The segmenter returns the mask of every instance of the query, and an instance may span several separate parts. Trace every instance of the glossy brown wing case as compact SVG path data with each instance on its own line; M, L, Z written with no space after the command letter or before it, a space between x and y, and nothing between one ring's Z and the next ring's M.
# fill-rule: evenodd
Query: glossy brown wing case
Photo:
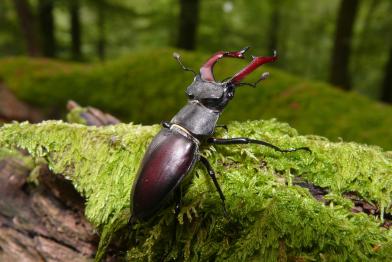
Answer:
M162 129L154 139L147 150L137 174L136 181L133 188L131 196L132 210L132 217L139 219L143 219L147 218L155 212L160 207L162 203L179 184L183 179L191 170L198 158L194 156L198 153L198 145L191 139L175 131L168 129Z

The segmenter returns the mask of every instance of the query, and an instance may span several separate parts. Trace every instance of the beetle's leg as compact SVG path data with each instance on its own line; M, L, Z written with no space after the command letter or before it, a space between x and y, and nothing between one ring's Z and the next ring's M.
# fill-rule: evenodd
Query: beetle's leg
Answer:
M175 189L174 193L175 205L174 227L173 230L173 234L172 239L174 244L176 240L177 227L178 225L178 216L180 212L181 206L181 201L182 197L181 186L179 186Z
M216 128L221 128L225 129L226 132L228 132L228 126L226 125L217 125Z
M177 216L179 215L181 207L181 201L182 197L181 186L178 186L175 190L174 194L175 202L175 213L176 219L177 221Z
M257 140L248 138L244 138L240 137L241 138L230 138L226 139L220 138L209 138L207 141L208 143L225 145L240 144L257 144L269 147L277 151L282 152L294 152L300 150L304 150L310 152L312 151L307 147L291 148L286 149L282 149L274 145L267 142L261 140Z
M227 213L225 205L225 197L217 181L215 173L210 164L206 158L202 156L200 156L200 160L201 162L205 167L206 168L209 175L213 181L214 184L219 194L222 204L225 215L227 215Z

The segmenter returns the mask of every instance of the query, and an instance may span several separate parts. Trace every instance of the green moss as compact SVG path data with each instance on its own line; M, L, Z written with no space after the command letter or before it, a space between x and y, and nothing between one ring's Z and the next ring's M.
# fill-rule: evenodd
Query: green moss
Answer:
M192 75L182 71L171 56L173 49L160 49L139 52L114 61L90 66L64 63L48 60L34 60L23 58L4 59L0 61L0 77L20 98L47 110L64 110L63 106L69 98L82 104L95 106L123 119L138 123L151 124L170 119L186 101L184 94L185 88L192 80ZM345 93L326 84L302 79L285 73L277 69L265 67L259 71L271 71L271 77L256 88L242 87L236 92L236 96L222 116L221 122L277 118L292 125L304 134L319 134L336 141L340 136L345 140L378 145L388 149L392 149L392 137L389 130L392 125L392 107L371 101L355 93ZM245 65L244 61L227 59L217 65L216 72L220 80L229 76ZM209 55L203 54L181 52L185 63L196 70ZM254 73L252 77L257 77L259 73Z
M184 197L177 230L177 241L172 244L173 220L173 206L161 211L148 223L134 225L132 232L139 240L138 245L129 247L127 258L132 261L141 261L180 257L193 261L204 261L214 259L218 261L275 261L279 259L305 260L352 261L373 259L383 261L392 259L392 231L380 228L381 218L352 213L350 206L341 199L344 192L354 192L384 209L386 213L391 213L392 193L392 153L383 151L378 147L343 142L333 143L324 138L315 136L299 136L296 130L285 124L271 120L265 121L234 122L229 125L229 133L218 133L217 137L247 136L268 141L282 147L309 146L312 150L312 154L301 152L282 154L265 147L253 145L208 147L203 150L203 155L207 156L218 175L218 180L227 199L228 216L224 216L219 198L212 183L202 167L198 166L192 174L192 180ZM102 231L99 255L100 256L114 232L126 224L129 214L129 197L136 170L146 147L160 127L125 124L98 128L52 121L34 125L26 123L5 125L0 130L0 147L18 147L27 149L35 158L45 158L54 172L64 174L70 178L76 187L87 198L86 215ZM326 206L314 199L306 189L291 185L290 181L294 175L302 177L316 184L330 189L331 205Z

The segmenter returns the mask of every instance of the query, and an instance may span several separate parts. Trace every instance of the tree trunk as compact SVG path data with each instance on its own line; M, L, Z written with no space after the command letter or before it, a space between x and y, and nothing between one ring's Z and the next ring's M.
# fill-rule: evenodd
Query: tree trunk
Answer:
M104 8L105 4L105 0L97 0L96 5L97 3L97 20L98 34L97 49L97 53L100 60L104 60L105 58L106 48L106 44L105 23L105 13Z
M390 103L392 104L392 45L391 45L389 53L389 57L387 62L385 66L384 79L382 88L381 99L383 102Z
M351 85L349 69L349 65L351 49L351 43L353 28L359 5L359 0L342 0L340 5L335 34L334 46L331 60L330 77L329 81L333 84L338 86L343 89L347 90L351 90Z
M81 32L80 11L80 7L79 0L71 0L69 4L70 21L71 33L71 51L72 59L77 60L81 60L82 56L81 47Z
M20 26L26 45L27 52L29 56L38 56L40 53L38 41L36 37L35 17L33 15L28 0L13 0L16 12L17 13Z
M271 10L270 21L268 39L268 50L277 50L278 48L278 36L280 24L280 10L282 1L280 0L272 0L271 2L270 0Z
M179 30L177 43L177 47L180 48L190 50L194 50L196 45L196 38L197 30L199 19L199 4L200 4L199 0L180 0L180 5L179 26Z
M42 51L44 56L49 57L55 57L56 53L55 27L54 22L54 18L53 14L54 4L53 0L39 0L38 5L38 14L40 33L42 45Z

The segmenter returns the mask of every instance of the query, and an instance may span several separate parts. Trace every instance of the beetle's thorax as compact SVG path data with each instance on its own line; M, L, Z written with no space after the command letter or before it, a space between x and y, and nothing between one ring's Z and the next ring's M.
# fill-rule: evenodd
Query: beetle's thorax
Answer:
M204 137L211 136L214 132L218 120L221 113L230 100L234 97L234 88L227 84L207 81L202 80L198 75L187 89L186 93L188 97L188 103L175 115L171 121L172 123L177 124L185 128L194 135L198 137Z
M220 115L219 111L209 109L196 100L189 100L187 104L172 118L171 123L179 125L187 130L193 135L199 139L201 138L210 136L214 133L215 127Z
M228 103L234 96L234 85L229 84L226 82L221 83L219 82L202 80L202 79L198 74L195 78L191 85L189 85L186 91L189 100L198 102L209 109L217 111L222 112Z

